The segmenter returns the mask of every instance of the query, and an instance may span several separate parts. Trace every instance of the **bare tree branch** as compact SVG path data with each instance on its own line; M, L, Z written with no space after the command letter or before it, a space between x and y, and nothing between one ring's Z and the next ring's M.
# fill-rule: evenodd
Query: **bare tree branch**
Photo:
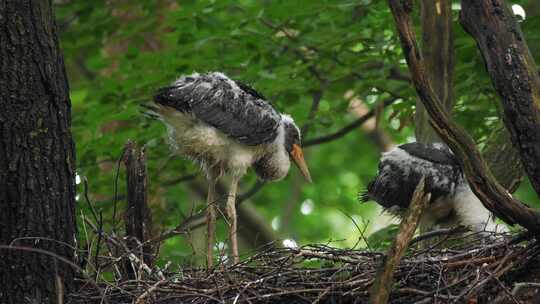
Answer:
M346 135L360 126L375 115L375 110L371 109L368 113L352 122L341 129L333 133L316 138L307 140L303 142L303 147L307 147L321 144L336 140ZM390 98L383 101L385 107L393 103L398 99L394 98Z
M302 136L306 137L310 129L314 122L314 120L319 109L320 102L323 96L325 87L327 85L321 83L321 87L320 89L313 92L312 97L312 103L310 111L307 120L301 129Z

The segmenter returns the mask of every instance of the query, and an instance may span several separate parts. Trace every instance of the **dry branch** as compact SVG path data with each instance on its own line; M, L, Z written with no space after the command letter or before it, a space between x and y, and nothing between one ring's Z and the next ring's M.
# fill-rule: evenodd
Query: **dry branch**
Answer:
M512 197L497 181L487 166L471 137L460 127L449 119L448 112L443 108L426 75L422 56L418 48L410 14L413 7L411 0L389 0L390 7L394 18L404 53L414 85L420 98L431 118L433 126L439 135L448 145L460 161L472 189L485 207L509 224L517 223L536 233L540 233L540 214Z
M384 262L378 270L375 281L370 291L371 295L370 303L375 304L383 304L387 303L390 296L393 282L394 271L404 254L411 240L418 225L419 220L430 198L430 193L424 194L425 182L424 176L422 177L415 190L412 197L410 206L405 217L401 223L399 231L385 257Z
M308 147L321 144L335 140L340 138L346 135L350 132L356 129L370 119L375 116L375 110L373 109L369 111L369 112L355 120L341 129L333 133L316 138L305 140L302 147ZM383 101L384 107L389 106L399 99L396 97L392 97Z

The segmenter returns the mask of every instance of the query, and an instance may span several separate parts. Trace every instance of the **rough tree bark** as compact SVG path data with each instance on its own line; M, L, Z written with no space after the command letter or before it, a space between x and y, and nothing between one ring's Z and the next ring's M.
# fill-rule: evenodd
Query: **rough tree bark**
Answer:
M71 118L68 86L63 59L58 43L51 1L5 0L0 2L0 238L0 244L39 248L73 261L76 231L75 220L75 162L74 145L70 131ZM74 269L50 256L11 249L1 249L0 254L0 303L60 303L62 295L73 288Z
M454 105L453 94L453 74L455 57L454 54L451 2L450 0L421 0L422 51L425 61L426 71L440 100L445 108L450 111ZM415 121L415 134L417 142L430 143L440 141L438 136L429 123L429 117L421 101L417 100L416 104Z
M461 2L462 8L460 20L465 30L471 34L476 41L496 90L501 97L504 111L504 122L510 133L510 137L514 146L518 147L523 166L536 192L540 195L540 79L534 59L531 54L518 24L509 8L504 0L468 0Z

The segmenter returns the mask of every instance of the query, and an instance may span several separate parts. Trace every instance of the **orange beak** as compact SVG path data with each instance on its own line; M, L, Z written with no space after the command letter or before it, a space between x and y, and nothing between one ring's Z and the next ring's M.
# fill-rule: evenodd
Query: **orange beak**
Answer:
M291 154L292 159L299 169L301 173L304 177L309 183L312 183L312 181L310 173L304 158L302 149L301 148L298 144L293 144L293 148Z

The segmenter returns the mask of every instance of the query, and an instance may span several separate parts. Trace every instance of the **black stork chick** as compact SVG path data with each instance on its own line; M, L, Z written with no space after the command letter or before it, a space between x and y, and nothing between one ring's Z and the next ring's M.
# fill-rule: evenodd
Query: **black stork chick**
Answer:
M227 174L231 180L227 202L227 210L232 259L235 263L239 261L237 238L237 220L235 204L239 179L244 175L249 168L253 168L258 177L264 181L276 181L285 177L290 169L290 159L296 164L307 181L311 182L311 177L301 149L301 134L293 119L289 115L281 114L259 93L252 88L229 78L219 71L202 74L197 73L179 78L170 86L160 89L154 97L155 105L150 107L154 115L164 122L168 130L169 140L175 152L195 161L199 164L207 177L209 185L207 200L207 266L212 267L212 250L214 245L216 212L215 205L216 198L215 187L219 178Z
M392 214L399 216L403 215L405 210L409 206L412 195L420 179L424 175L426 191L431 193L431 199L420 220L420 230L424 232L435 226L448 227L463 225L475 232L485 231L494 232L506 232L507 228L503 225L497 225L491 212L485 208L470 188L456 157L447 146L441 143L425 144L415 142L401 145L383 154L378 166L378 175L369 183L366 191L360 194L360 201L365 202L371 200L375 201Z

